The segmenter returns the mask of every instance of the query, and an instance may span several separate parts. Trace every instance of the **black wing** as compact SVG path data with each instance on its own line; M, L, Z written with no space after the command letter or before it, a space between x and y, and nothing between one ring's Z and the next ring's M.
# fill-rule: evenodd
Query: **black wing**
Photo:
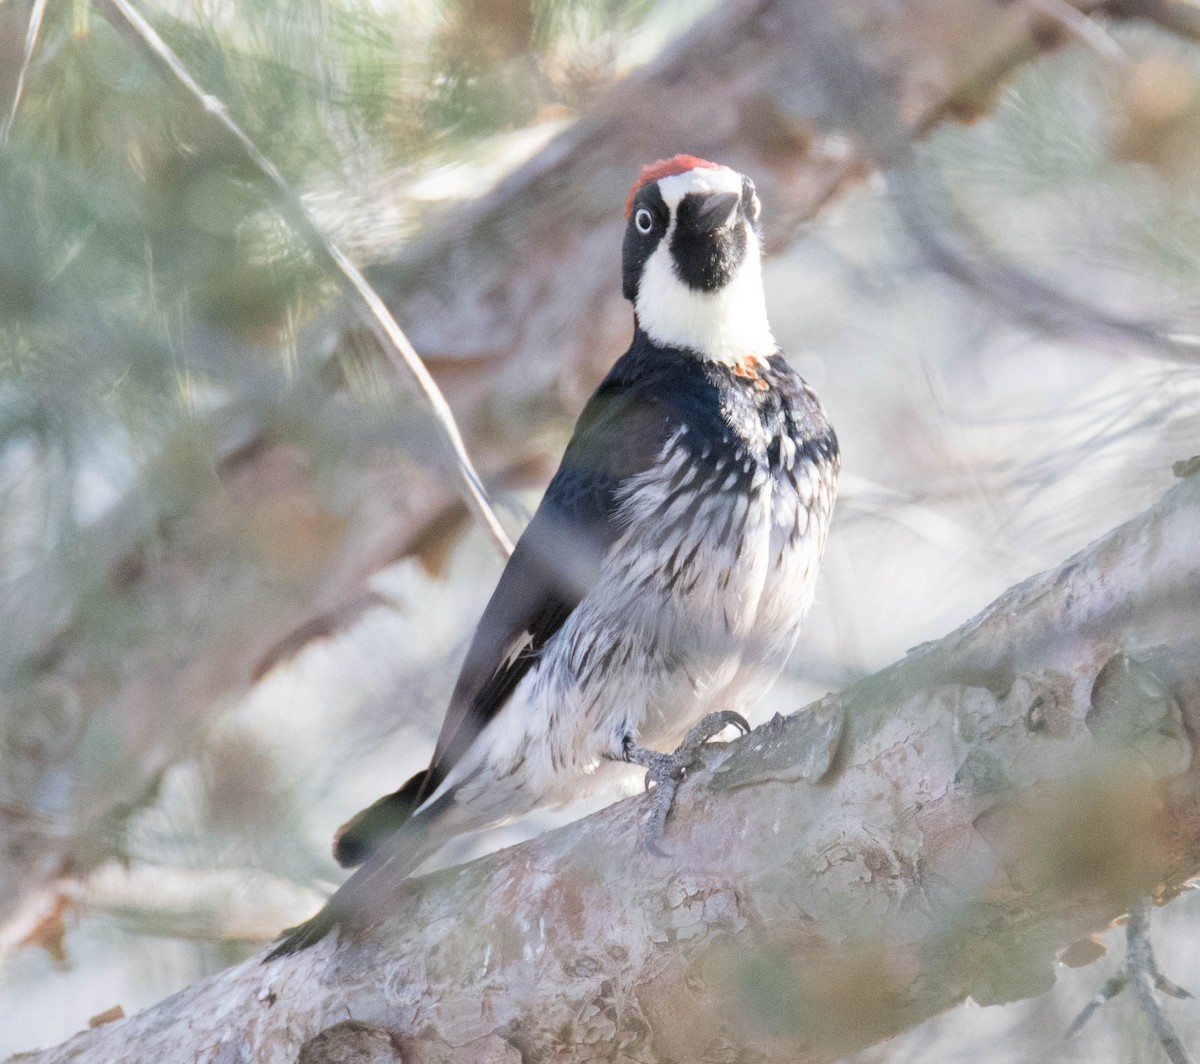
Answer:
M619 487L654 463L673 427L669 411L657 401L630 393L613 373L586 405L558 470L507 565L477 627L453 693L430 766L421 782L417 800L423 800L433 793L541 655L545 646L596 582L604 555L621 533L617 516Z
M539 658L547 644L596 581L604 555L620 533L617 518L619 488L634 475L653 465L677 419L661 401L645 397L644 373L622 376L623 358L584 408L562 461L535 514L518 543L477 626L452 695L430 766L344 824L335 835L333 851L338 863L348 868L363 862L408 822L414 811L432 795Z

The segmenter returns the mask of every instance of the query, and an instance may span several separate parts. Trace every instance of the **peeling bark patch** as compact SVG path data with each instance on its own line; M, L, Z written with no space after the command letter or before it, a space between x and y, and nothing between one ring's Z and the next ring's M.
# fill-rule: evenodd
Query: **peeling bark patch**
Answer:
M954 782L967 785L975 795L986 795L1004 791L1012 786L1011 782L1001 760L993 754L980 749L974 749L969 753L956 774Z
M793 782L804 780L816 782L826 775L835 760L845 729L846 714L842 700L828 697L803 711L785 718L778 714L739 743L732 744L734 755L713 771L710 786L712 790L728 790L768 781Z
M1152 777L1171 775L1186 771L1192 761L1192 744L1184 726L1180 703L1159 673L1152 658L1137 658L1121 652L1113 655L1099 672L1091 691L1091 706L1085 719L1089 729L1098 742L1113 747L1132 759Z
M1075 968L1087 966L1104 957L1107 953L1107 949L1097 934L1073 942L1060 952L1057 959L1061 963L1069 967Z
M654 918L649 940L658 944L677 943L705 937L714 931L737 931L745 927L747 922L740 911L737 895L733 889L712 883L709 879L691 875L680 875L668 883L664 892L662 911Z
M462 1047L454 1056L455 1064L531 1064L514 1044L496 1034L490 1034Z
M1178 478L1183 479L1200 474L1200 454L1187 459L1177 461L1173 463L1172 468L1173 475Z
M117 1004L88 1019L87 1023L89 1028L96 1028L125 1018L126 1016L123 1006Z
M295 1064L403 1064L403 1058L391 1034L387 1030L354 1020L347 1020L326 1029L304 1043Z

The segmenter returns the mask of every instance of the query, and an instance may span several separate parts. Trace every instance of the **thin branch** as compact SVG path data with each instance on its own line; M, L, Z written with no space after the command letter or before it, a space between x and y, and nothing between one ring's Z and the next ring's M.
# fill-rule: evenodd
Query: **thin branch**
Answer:
M1066 1033L1067 1038L1073 1037L1099 1008L1131 986L1136 1003L1172 1064L1192 1064L1192 1060L1173 1026L1162 1010L1156 991L1178 999L1188 999L1193 996L1159 972L1153 951L1150 929L1151 896L1143 894L1130 908L1126 930L1126 956L1122 970L1109 980L1073 1021Z
M909 167L894 169L889 175L892 200L907 232L929 263L1015 320L1049 335L1107 336L1136 343L1148 353L1175 362L1193 365L1200 356L1200 343L1158 321L1128 317L1095 304L1072 293L1002 254L958 207L936 172Z
M9 112L0 128L0 146L6 145L19 108L24 89L24 85L36 46L47 5L48 0L34 0L31 10L21 66L18 75Z
M1151 22L1172 33L1193 41L1200 41L1200 4L1193 0L1103 0L1091 9L1101 11L1118 18L1143 20Z
M1180 999L1191 996L1159 973L1153 953L1150 932L1151 899L1144 895L1130 909L1127 931L1127 953L1126 964L1135 998L1139 1007L1172 1064L1191 1064L1191 1059L1170 1022L1166 1017L1155 993L1156 989Z
M1156 6L1155 21L1164 29L1195 41L1200 41L1200 5L1191 0L1161 0Z
M1001 50L992 62L965 80L914 123L903 121L891 86L874 74L870 57L833 23L822 27L816 17L821 8L813 6L809 35L818 36L825 60L824 80L834 86L845 85L844 95L855 99L860 128L875 162L884 170L892 193L891 199L908 233L931 264L1013 318L1042 333L1106 336L1139 344L1157 357L1192 365L1200 356L1200 342L1164 322L1131 318L1094 304L1003 255L955 204L938 173L918 166L913 150L915 142L949 113L959 113L965 102L980 98L988 111L995 102L990 87L1000 83L1006 74L1038 53L1039 44L1024 38ZM1099 10L1083 0L1027 0L1027 8L1058 23L1070 37L1078 38L1108 59L1128 65L1129 57L1089 13ZM1165 0L1111 0L1102 10L1118 18L1162 20L1175 6ZM1200 12L1200 4L1187 3L1186 10Z
M429 371L379 295L341 249L313 219L275 164L264 154L230 114L223 101L203 90L176 54L138 10L127 0L95 0L95 6L115 27L146 48L154 64L196 100L237 141L254 165L278 188L286 218L310 241L315 251L334 268L343 287L353 298L354 305L395 369L409 372L426 396L455 455L468 502L505 555L512 555L513 545L490 504L449 405Z
M1031 7L1058 23L1071 35L1092 49L1104 59L1126 66L1130 65L1130 59L1127 53L1102 25L1066 0L1028 0Z

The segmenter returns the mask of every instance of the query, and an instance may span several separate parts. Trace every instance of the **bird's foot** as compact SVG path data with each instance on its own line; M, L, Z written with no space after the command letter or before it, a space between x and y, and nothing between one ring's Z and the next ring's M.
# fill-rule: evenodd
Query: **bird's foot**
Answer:
M1130 910L1126 931L1126 955L1122 971L1108 981L1073 1021L1065 1035L1069 1038L1076 1034L1099 1008L1122 992L1127 986L1132 987L1136 1002L1172 1064L1191 1064L1191 1058L1162 1010L1156 991L1178 999L1191 998L1191 994L1174 983L1158 971L1149 934L1150 897L1142 897Z
M623 752L623 760L646 768L645 786L648 791L653 784L650 816L644 828L642 844L650 852L659 857L668 856L659 845L678 788L688 771L700 758L702 748L714 737L731 724L743 734L748 734L751 729L744 717L733 711L720 711L708 715L692 728L674 752L668 754L637 747L631 738L627 738Z

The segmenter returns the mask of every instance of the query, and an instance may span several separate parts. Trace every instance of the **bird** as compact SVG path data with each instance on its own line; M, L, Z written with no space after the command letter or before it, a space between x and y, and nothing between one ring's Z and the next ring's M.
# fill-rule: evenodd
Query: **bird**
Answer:
M540 806L560 805L641 767L653 799L644 841L656 853L677 784L704 745L729 724L748 732L744 713L763 697L786 664L809 606L835 503L840 457L838 439L816 395L780 352L768 320L762 273L761 205L753 180L730 167L685 154L643 166L626 200L621 291L633 307L633 340L587 402L541 503L515 546L469 644L429 766L342 826L335 837L334 856L345 867L360 866L313 918L283 933L267 960L311 946L340 924L378 914L380 887L405 878L454 835L501 823Z

